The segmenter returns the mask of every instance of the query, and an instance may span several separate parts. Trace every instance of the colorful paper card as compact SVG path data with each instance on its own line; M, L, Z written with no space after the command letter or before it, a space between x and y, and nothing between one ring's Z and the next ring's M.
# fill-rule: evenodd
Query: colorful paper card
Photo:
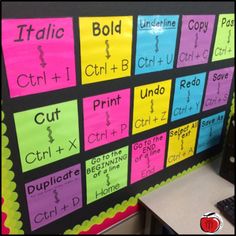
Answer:
M61 89L71 87L76 85L75 61L73 25L72 18L42 18L40 19L6 19L2 20L2 45L8 83L10 95L11 98Z
M203 64L207 63L209 58L210 50L215 19L215 15L182 15L182 23L180 43L177 62L177 68L196 65Z
M212 147L218 144L219 144L221 137L223 125L224 123L225 111L218 113L207 117L201 120L199 135L197 147L197 153L199 153Z
M171 80L167 80L165 81L139 86L134 88L134 96L133 119L133 124L132 133L134 134L142 132L162 125L168 123L168 115L170 98L171 84Z
M168 153L167 158L166 167L169 167L194 155L195 145L198 126L198 121L195 121L179 127L178 127L169 131L169 136Z
M228 99L232 82L232 79L234 71L234 67L231 67L227 68L211 71L209 73L207 85L203 107L203 111L209 110L227 104Z
M128 178L128 146L121 148L102 155L96 157L86 161L86 182L87 200L87 204L95 201L113 193L127 186Z
M80 164L78 164L62 170L41 178L32 181L25 184L25 189L28 207L31 229L33 231L58 219L82 207L82 197L81 174L81 168Z
M217 26L217 30L214 47L212 58L212 61L224 60L225 59L234 58L235 54L235 45L234 47L235 41L235 29L234 14L220 14L219 17Z
M205 82L206 73L205 72L203 73L195 74L178 78L176 80L175 85L175 89L173 102L172 109L171 121L179 120L180 119L199 113L201 108L203 93Z
M98 82L130 76L131 74L131 61L132 39L132 34L133 20L132 16L116 16L114 17L79 17L80 46L81 54L81 68L82 84L86 84Z
M78 115L77 100L61 103L60 103L20 112L14 113L14 117L21 162L22 170L24 172L46 165L65 158L76 154L80 152L79 127Z
M166 145L166 132L141 141L137 142L132 145L132 154L131 175L131 184L141 180L145 178L158 172L164 168L164 161Z
M138 16L137 27L136 57L135 68L135 74L140 74L171 69L173 68L174 58L175 52L178 23L179 15L153 15L151 16Z
M126 89L117 91L89 97L83 99L84 130L84 140L85 150L87 150L127 137L129 134L129 124L130 102L130 89Z
M140 3L128 1L122 2L114 2L65 1L61 3L49 1L44 4L22 2L11 4L3 4L2 35L2 134L2 212L8 217L3 222L12 235L62 235L103 234L114 222L126 220L139 210L138 203L140 197L208 163L224 149L230 119L234 112L234 54L235 32L233 3L203 2L199 4L192 1L144 1Z

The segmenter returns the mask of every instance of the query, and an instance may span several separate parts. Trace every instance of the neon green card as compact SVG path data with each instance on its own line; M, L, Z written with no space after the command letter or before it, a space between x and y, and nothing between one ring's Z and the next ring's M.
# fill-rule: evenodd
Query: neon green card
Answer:
M219 17L218 21L217 30L214 47L212 61L217 61L232 58L234 58L234 14L220 14Z
M128 146L124 147L99 156L98 156L86 161L86 178L87 200L87 204L95 201L106 196L115 192L127 186L128 176Z
M24 172L40 167L76 154L80 152L79 131L78 111L77 104L77 100L72 100L74 101L65 102L29 110L16 113L14 113L14 117L17 135L18 144L20 155L22 170Z

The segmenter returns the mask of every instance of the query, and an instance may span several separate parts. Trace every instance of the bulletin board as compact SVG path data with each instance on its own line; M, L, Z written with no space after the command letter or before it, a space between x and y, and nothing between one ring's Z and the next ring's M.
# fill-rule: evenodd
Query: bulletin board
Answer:
M138 197L200 166L222 150L228 120L233 111L234 73L234 2L150 2L59 2L3 3L2 26L2 190L5 203L3 210L8 216L8 226L12 233L39 234L76 234L89 227L137 203Z

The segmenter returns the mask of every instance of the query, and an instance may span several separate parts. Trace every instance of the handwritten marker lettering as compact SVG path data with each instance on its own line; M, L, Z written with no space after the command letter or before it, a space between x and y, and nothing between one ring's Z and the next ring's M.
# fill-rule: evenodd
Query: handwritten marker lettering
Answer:
M172 121L180 119L196 114L200 112L200 106L202 101L203 93L204 86L206 78L205 79L206 74L205 72L201 73L182 77L176 78L175 86L175 90L172 108L171 122Z
M109 40L107 40L105 41L106 47L106 57L108 60L111 56L109 52Z
M80 26L79 33L80 31L81 66L82 80L82 84L86 84L121 78L129 76L131 72L131 59L132 37L132 16L117 16L113 17L83 17L79 18ZM94 50L89 50L90 47Z
M156 47L155 52L157 53L159 50L159 43L158 34L156 37Z
M175 15L151 15L149 16L138 16L137 25L137 34L136 51L135 70L135 74L140 74L171 69L173 68L175 50L177 33L178 23L179 16Z
M232 80L234 72L234 67L227 67L229 68L224 68L216 70L210 71L208 75L207 83L204 102L203 107L203 111L209 110L218 107L225 105L228 101L228 97L232 86Z
M118 149L112 151L93 158L86 161L86 182L87 204L88 204L111 194L127 186L127 182L128 176L127 177L128 169L128 146Z
M66 67L67 79L68 82L70 80L69 71L69 67Z
M195 147L198 125L198 121L194 121L194 122L189 123L179 127L170 130L169 135L169 142L168 146L169 146L167 157L167 162L166 166L168 167L173 165L186 159L187 158L191 157L193 155L193 151Z
M129 117L130 95L130 89L125 89L118 91L107 93L85 98L83 99L84 123L84 132L85 146L85 150L88 150L123 138L128 136L129 132Z
M168 115L168 111L170 95L171 84L171 80L170 80L149 84L141 86L135 87L134 92L134 106L133 121L132 132L133 134L141 132L167 123ZM161 106L158 104L162 104ZM143 111L142 113L139 111Z
M215 15L183 15L182 17L181 34L179 50L177 62L177 68L195 65L207 63L208 61L213 31L213 28L215 19Z
M78 164L62 170L46 176L40 178L32 181L25 184L25 189L27 200L28 209L30 221L31 230L34 231L67 215L81 208L82 206L82 197L81 174L81 168L80 164Z
M183 138L181 141L181 150L183 150Z
M72 23L72 18L43 18L21 19L4 19L2 22L2 40L3 52L5 60L7 73L7 77L9 88L11 98L36 94L62 89L74 86L76 85L75 70L74 39ZM14 54L12 54L12 48L14 48ZM26 67L24 63L29 62Z
M187 103L191 102L190 101L190 90L188 90Z
M23 172L29 171L39 167L44 166L79 153L80 151L79 129L77 101L73 99L72 101L54 104L46 106L15 113L14 114L14 118L16 127L16 131L18 139L18 144L20 152L20 159ZM32 133L37 134L37 142L32 142ZM28 129L25 129L25 124L27 124ZM70 124L70 126L66 125Z
M212 58L212 61L217 61L232 58L234 58L235 36L234 38L235 30L235 22L234 18L235 18L234 14L220 14L218 20L216 35Z
M195 46L193 47L197 48L198 46L198 33L196 33L195 44Z
M106 174L107 180L107 186L111 185L110 184L109 179L109 174Z
M55 199L55 203L59 203L60 201L58 197L58 193L56 189L54 190L53 191Z
M52 135L52 131L49 125L47 128L48 132L49 142L52 143L54 143L52 142L56 139L53 139Z
M162 133L157 135L141 141L137 142L132 145L132 153L131 174L131 184L141 180L156 173L164 168L164 160L166 145L166 133Z
M223 128L225 113L225 111L218 113L201 119L199 134L197 146L197 153L203 152L204 151L220 143L222 130Z
M107 111L106 113L106 125L109 126L111 124L109 119L110 119L109 113Z
M219 95L220 93L220 82L218 82L217 94Z
M40 65L44 68L47 64L44 59L44 53L42 49L42 46L40 45L36 48L38 48L40 55L39 57L41 62Z
M151 101L151 111L149 112L153 113L154 112L153 105L154 107L154 102L152 98Z
M229 30L227 43L229 44L230 42L231 34L231 30Z
M147 166L149 169L150 165L150 159L148 155L147 160Z
M33 24L23 24L21 25L17 25L18 30L19 28L19 33L18 38L14 39L14 42L20 42L34 40L32 39L40 40L47 39L45 40L54 39L60 39L64 37L64 28L56 28L58 27L54 24L49 24L45 27L41 28L38 29L34 28Z

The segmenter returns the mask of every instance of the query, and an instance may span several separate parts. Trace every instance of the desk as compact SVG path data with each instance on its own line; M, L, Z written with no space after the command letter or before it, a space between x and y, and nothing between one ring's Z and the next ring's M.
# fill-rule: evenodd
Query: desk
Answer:
M219 169L220 158L217 159L194 171L154 191L140 198L139 201L145 210L146 211L145 234L149 234L151 229L151 219L155 218L159 222L163 225L168 227L178 234L205 234L200 227L200 219L203 214L209 212L214 212L218 213L222 216L224 225L223 228L216 234L234 234L234 226L223 217L215 206L217 202L226 198L234 195L234 185L224 179L218 175Z

